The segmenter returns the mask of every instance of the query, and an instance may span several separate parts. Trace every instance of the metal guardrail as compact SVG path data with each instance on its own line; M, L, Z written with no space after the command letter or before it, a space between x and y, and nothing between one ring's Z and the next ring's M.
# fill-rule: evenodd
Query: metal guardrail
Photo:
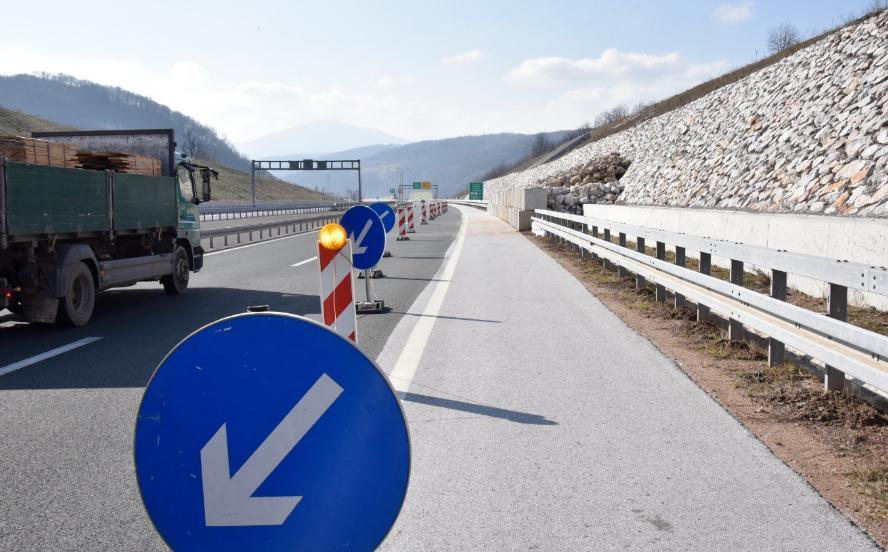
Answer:
M265 216L310 213L314 212L318 213L330 211L341 211L353 206L355 202L343 201L336 202L330 201L305 201L301 202L258 202L255 206L251 203L231 202L211 202L203 203L198 206L201 221L238 219Z
M339 214L332 214L322 215L315 217L264 223L201 231L201 242L208 244L207 251L221 249L243 244L296 234L304 233L321 227L325 224L339 221Z
M786 345L825 364L824 386L831 390L844 389L846 373L884 393L888 393L888 337L847 323L847 292L850 287L888 296L888 269L749 245L635 226L587 217L537 209L533 223L538 229L559 237L602 259L604 266L615 265L618 271L635 273L637 286L645 286L647 279L655 283L657 301L665 301L667 288L673 293L676 306L684 305L689 300L697 304L697 316L701 321L712 311L727 319L730 339L740 339L745 325L768 337L769 365L783 363ZM786 303L786 278L788 273L830 283L829 316ZM771 291L769 296L743 287L744 262L771 270ZM730 282L710 276L712 255L731 260ZM685 267L687 249L700 253L699 272ZM656 241L656 257L645 254L646 237ZM675 263L666 261L666 244L675 247ZM635 237L636 249L627 248L627 236ZM614 233L619 243L611 242Z
M452 200L445 200L449 203L460 205L465 205L480 208L487 208L487 200L456 200L450 199Z

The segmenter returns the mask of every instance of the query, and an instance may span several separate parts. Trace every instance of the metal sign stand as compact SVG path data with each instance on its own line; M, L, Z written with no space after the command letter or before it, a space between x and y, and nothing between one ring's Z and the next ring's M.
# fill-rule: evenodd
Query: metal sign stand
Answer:
M371 298L370 278L374 276L368 274L372 271L364 269L357 277L365 279L365 301L356 302L355 306L357 314L372 314L385 312L384 300L376 298Z

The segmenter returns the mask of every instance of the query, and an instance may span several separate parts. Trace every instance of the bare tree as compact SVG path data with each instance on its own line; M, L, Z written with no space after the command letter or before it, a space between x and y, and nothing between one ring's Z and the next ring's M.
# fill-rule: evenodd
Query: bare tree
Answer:
M184 144L185 152L193 161L199 153L201 139L194 131L191 127L187 127L185 130Z
M888 0L871 0L870 7L870 13L877 13L888 9Z
M601 113L595 117L594 126L597 128L610 125L620 121L628 117L629 115L629 110L624 105L620 104L609 110Z
M797 29L789 23L783 23L771 29L768 34L767 41L767 47L771 54L775 54L784 50L800 42L801 38Z
M535 135L533 143L531 150L531 156L536 157L542 155L547 152L551 149L551 145L545 134L546 133L539 133Z

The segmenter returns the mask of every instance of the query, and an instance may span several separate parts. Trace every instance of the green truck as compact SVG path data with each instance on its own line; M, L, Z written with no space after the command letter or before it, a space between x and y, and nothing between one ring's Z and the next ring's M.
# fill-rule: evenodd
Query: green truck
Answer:
M210 199L211 168L194 165L189 158L177 154L172 130L161 130L34 133L37 138L64 141L85 149L156 155L161 161L162 177L120 172L62 168L0 160L0 305L28 321L73 326L85 325L92 318L97 292L143 281L159 281L168 294L182 294L188 286L190 272L200 270L204 261L197 204Z

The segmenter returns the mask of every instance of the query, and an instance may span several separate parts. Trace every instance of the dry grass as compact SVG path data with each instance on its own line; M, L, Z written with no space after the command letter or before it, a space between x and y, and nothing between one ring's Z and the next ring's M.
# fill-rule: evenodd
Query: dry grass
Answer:
M847 475L853 486L862 493L872 498L878 506L875 510L869 513L870 516L883 519L888 519L888 463L864 466L853 471Z

